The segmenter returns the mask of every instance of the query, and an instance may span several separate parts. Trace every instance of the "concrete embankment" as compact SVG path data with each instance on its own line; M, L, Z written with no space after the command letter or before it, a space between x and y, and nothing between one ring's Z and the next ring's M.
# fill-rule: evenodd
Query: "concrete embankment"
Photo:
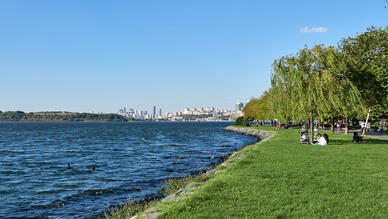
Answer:
M260 140L262 140L270 136L272 133L269 131L260 130L252 128L239 127L233 126L229 126L225 128L224 129L224 130L236 132L241 134L248 135L260 138Z

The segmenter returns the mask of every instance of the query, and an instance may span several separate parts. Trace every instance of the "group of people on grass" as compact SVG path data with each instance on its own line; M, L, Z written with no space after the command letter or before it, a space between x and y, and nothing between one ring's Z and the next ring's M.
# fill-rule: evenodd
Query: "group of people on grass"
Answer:
M317 140L312 143L315 145L327 145L329 143L329 139L327 134L322 134L324 135L318 134L317 136Z
M318 134L317 137L316 141L313 142L313 145L327 145L329 143L329 139L327 134L322 134L324 135ZM354 132L353 138L352 142L355 143L359 143L363 141L362 136L358 135L358 132Z

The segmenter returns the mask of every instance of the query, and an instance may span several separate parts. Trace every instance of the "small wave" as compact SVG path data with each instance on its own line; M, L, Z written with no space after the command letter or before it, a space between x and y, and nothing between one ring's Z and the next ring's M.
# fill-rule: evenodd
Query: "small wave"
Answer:
M0 194L4 195L11 194L15 192L15 190L0 190Z
M45 204L38 205L34 205L30 206L30 208L35 209L42 209L55 208L59 208L64 206L68 204L69 202L62 200L58 200L56 201L55 201L51 203L45 205Z
M141 189L137 187L133 188L120 188L102 189L91 189L85 190L78 195L82 195L85 194L89 195L93 195L118 194L132 192L136 191L137 192L141 191Z
M53 190L41 190L36 193L39 194L54 194L64 192L68 191L67 190L61 189L55 189Z
M163 169L162 171L167 172L174 172L174 169L168 168L167 169Z
M169 144L165 146L178 147L184 147L187 145L181 144Z
M116 194L118 193L111 189L91 189L89 190L85 190L85 194L86 193L90 195L94 195L109 194Z
M0 175L4 175L2 174L7 175L23 175L27 172L20 170L14 170L16 171L8 170L3 170L5 171L0 171Z
M66 188L71 188L69 189L77 188L80 186L76 184L58 184L57 187Z

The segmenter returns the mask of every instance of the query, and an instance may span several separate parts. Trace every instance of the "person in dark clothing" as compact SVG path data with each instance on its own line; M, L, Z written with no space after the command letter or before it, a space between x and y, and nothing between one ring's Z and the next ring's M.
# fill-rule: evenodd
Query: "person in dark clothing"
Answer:
M358 143L363 141L361 136L358 135L358 132L354 132L353 138L352 142L354 143Z

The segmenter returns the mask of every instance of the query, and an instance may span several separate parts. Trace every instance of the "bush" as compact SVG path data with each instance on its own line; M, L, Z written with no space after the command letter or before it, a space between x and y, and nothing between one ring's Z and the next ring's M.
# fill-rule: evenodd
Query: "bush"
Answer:
M235 122L234 125L239 126L247 126L249 122L253 120L254 119L252 119L245 117L238 117Z
M166 196L167 196L178 191L179 189L183 188L188 184L191 182L192 177L190 175L189 177L179 178L172 178L166 181L162 188L161 192Z
M144 201L129 202L125 204L119 206L119 208L109 210L111 211L109 212L105 212L104 214L105 218L110 219L125 219L130 218L135 215L142 212L148 208L152 207L156 202L155 200L151 201L144 200Z

